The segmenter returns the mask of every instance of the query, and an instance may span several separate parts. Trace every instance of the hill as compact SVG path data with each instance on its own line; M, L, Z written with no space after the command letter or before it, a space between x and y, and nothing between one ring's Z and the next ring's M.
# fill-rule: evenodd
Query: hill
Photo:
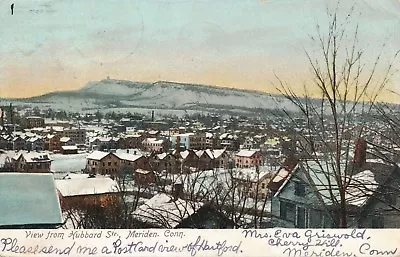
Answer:
M161 81L153 83L139 82L135 82L123 80L106 79L99 81L93 81L88 83L81 89L74 91L54 92L35 97L23 99L13 99L12 101L21 104L27 104L44 108L51 108L61 110L82 112L95 110L110 111L116 111L147 112L150 110L158 110L164 113L211 112L224 113L257 113L284 107L288 108L293 107L283 96L269 94L257 91L235 89L231 88L202 85Z

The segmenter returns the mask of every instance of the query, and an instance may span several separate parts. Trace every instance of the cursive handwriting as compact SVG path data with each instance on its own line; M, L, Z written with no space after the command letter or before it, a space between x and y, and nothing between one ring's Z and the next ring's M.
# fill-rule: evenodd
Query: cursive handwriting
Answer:
M0 250L3 252L17 253L24 254L39 254L66 255L70 255L71 252L74 248L75 244L75 242L71 245L64 247L58 248L60 247L54 247L53 245L43 246L36 245L34 246L29 246L19 245L18 243L18 239L16 238L2 238L0 241Z

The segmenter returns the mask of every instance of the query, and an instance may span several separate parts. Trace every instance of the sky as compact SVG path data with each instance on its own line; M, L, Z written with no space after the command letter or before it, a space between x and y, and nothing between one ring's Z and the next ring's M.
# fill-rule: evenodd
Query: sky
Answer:
M28 97L54 91L73 90L83 87L87 82L107 78L152 82L160 80L204 84L258 90L275 93L276 74L294 87L301 88L310 78L309 67L304 51L315 52L309 36L315 35L316 24L327 24L326 8L333 7L337 0L105 0L0 0L0 97ZM360 47L366 51L366 63L372 63L384 44L385 56L389 58L400 48L400 0L347 0L342 2L343 16L353 4L356 10L353 23L360 25ZM400 76L396 75L391 80L391 90L400 89ZM385 94L385 100L396 101L396 96ZM14 2L14 13L12 16L10 6ZM394 68L400 68L398 60Z

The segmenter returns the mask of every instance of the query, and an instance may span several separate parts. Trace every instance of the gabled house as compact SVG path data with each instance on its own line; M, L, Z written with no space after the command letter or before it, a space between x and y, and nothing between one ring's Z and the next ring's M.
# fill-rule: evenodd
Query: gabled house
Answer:
M44 139L41 137L35 136L28 139L27 138L26 145L26 150L31 151L40 151L44 150Z
M25 137L17 136L16 136L11 139L10 149L15 150L24 150L26 146L26 141Z
M214 168L230 168L230 165L233 164L233 160L232 159L228 153L228 151L224 148L225 149L220 149L210 150L212 155L214 159Z
M175 174L180 172L180 163L178 158L174 155L170 153L162 153L158 154L153 154L149 157L149 161L151 166L154 171L158 172L162 172L164 171L169 174Z
M61 138L60 134L49 134L45 137L44 142L44 149L46 150L53 151L57 151L61 150L61 142L60 140Z
M100 175L114 174L118 173L120 170L120 158L115 155L115 154L110 152L94 151L86 157L87 161L85 170L89 173L92 174L102 174Z
M32 153L19 153L15 156L11 158L11 161L12 169L17 172L32 173L50 173L51 171L51 164L52 160L47 156L49 155L44 155L36 153L30 152Z
M54 179L52 174L39 174L19 173L13 172L11 173L0 173L0 229L52 229L60 227L63 224L60 205L57 195Z
M288 174L272 199L272 215L279 218L277 222L279 226L303 228L315 228L334 227L338 226L337 210L338 210L337 202L340 197L340 191L334 175L334 165L326 160L305 160L300 162L292 172ZM396 189L396 194L387 192L388 184L396 185L400 183L399 167L393 165L371 162L366 162L361 165L342 163L341 170L347 174L342 180L346 180L348 184L345 191L347 222L348 227L398 227L400 221L393 205L399 193L399 189ZM389 210L393 211L391 215L387 216Z
M209 170L214 168L214 157L211 151L209 150L199 150L195 152L198 157L198 162L197 166L198 170Z
M177 151L175 150L171 153L179 160L181 167L180 167L181 172L187 173L188 172L191 170L197 170L198 168L198 157L194 151L190 149L189 150L181 151Z

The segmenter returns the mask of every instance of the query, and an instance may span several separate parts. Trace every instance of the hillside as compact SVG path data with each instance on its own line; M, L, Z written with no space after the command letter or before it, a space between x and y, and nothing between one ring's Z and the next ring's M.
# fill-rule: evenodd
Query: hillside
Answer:
M153 83L136 82L121 80L107 79L105 80L89 82L82 88L76 91L60 92L55 92L39 96L16 101L27 104L66 110L83 112L92 110L146 112L150 109L155 109L165 112L183 113L192 112L249 113L257 112L279 108L285 106L290 108L291 104L282 96L267 94L262 92L221 87L180 83L161 81Z

